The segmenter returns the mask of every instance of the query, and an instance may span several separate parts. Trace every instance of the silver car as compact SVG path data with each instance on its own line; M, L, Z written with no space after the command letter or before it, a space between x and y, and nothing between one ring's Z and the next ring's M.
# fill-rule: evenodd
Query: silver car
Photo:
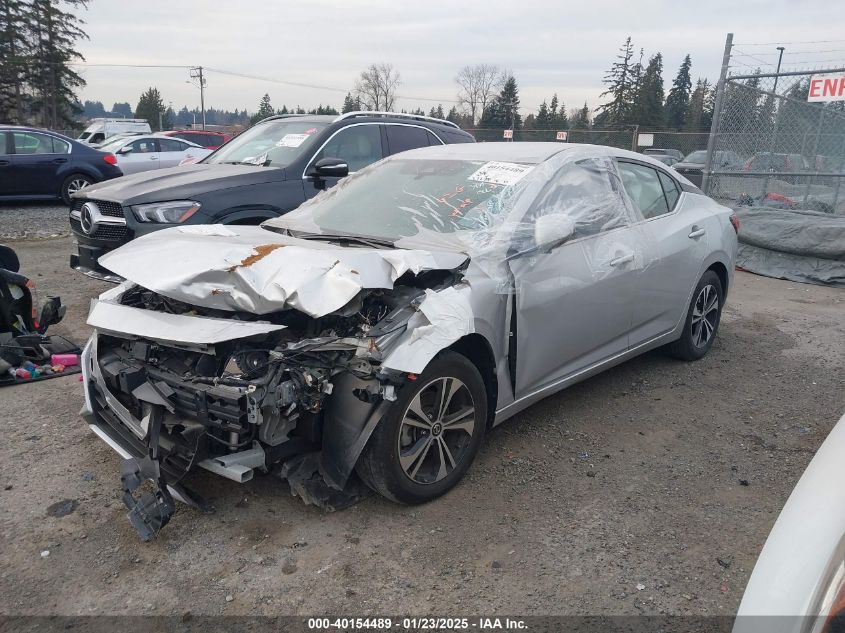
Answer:
M139 238L100 259L104 266L128 281L93 301L88 323L96 329L83 354L86 402L83 414L93 431L125 457L122 480L129 516L143 538L151 538L173 513L173 497L197 501L181 480L195 466L243 483L257 470L277 472L305 501L331 508L342 507L367 487L397 502L422 503L443 494L461 479L477 453L486 431L546 396L659 345L685 360L701 359L712 346L733 274L737 239L733 215L661 163L640 154L600 146L541 143L488 143L431 147L395 155L358 172L288 214L258 226L178 226ZM139 497L136 488L151 479L155 492ZM341 160L332 160L332 174L345 170Z
M191 159L198 160L210 154L212 150L202 147L193 142L161 135L129 134L125 135L117 135L97 147L101 150L116 155L117 163L124 175L157 169L177 166L184 161Z

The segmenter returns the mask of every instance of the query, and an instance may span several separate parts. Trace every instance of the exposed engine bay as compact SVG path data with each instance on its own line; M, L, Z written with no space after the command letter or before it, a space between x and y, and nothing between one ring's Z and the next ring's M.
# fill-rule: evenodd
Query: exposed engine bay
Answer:
M425 327L438 347L445 336L457 338L470 328L446 335L426 308L444 301L461 303L462 271L428 270L403 274L390 289L363 289L340 310L316 318L293 308L260 315L192 305L129 282L93 302L90 321L98 330L83 355L87 402L83 415L99 436L125 455L121 481L130 519L143 540L151 539L169 520L175 509L173 497L203 507L203 502L182 480L196 466L242 483L251 479L255 470L271 472L289 480L293 494L330 510L345 507L363 493L352 471L370 433L415 367L403 364L411 355L425 366ZM194 343L184 333L221 323L217 338L197 335ZM151 481L152 492L139 494Z

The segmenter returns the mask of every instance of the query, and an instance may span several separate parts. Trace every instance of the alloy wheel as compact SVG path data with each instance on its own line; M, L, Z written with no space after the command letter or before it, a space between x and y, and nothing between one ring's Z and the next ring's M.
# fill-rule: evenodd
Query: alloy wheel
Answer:
M702 288L694 303L691 322L693 343L699 348L707 347L715 332L719 315L719 301L718 292L714 286L708 284Z
M72 179L68 184L67 189L68 194L71 195L79 191L88 186L89 182L82 178Z
M477 422L476 408L469 390L460 379L448 377L440 377L430 382L417 392L405 411L401 423L398 440L399 461L404 472L412 481L422 484L431 484L441 480L454 470L467 454Z

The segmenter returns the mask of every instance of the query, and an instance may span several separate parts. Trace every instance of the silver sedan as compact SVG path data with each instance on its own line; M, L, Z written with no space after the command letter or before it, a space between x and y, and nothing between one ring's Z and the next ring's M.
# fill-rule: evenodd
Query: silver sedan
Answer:
M124 175L157 169L177 166L185 160L198 160L213 152L190 141L154 134L152 135L120 135L108 140L97 148L103 151L112 153L116 156L117 162Z
M398 154L355 173L287 215L257 226L179 226L142 237L101 258L102 265L128 281L93 302L89 322L96 330L82 358L87 400L83 413L92 430L124 456L124 498L139 534L149 539L173 513L172 497L192 499L181 479L197 466L242 483L259 470L275 469L305 501L337 508L360 492L360 484L403 504L427 502L454 487L472 464L486 431L546 396L657 346L686 361L702 358L712 346L733 275L738 226L734 215L661 163L640 154L599 146L540 143L485 143L432 147ZM314 180L345 175L346 164L329 156L318 167ZM156 496L138 498L134 491L145 478L153 481Z

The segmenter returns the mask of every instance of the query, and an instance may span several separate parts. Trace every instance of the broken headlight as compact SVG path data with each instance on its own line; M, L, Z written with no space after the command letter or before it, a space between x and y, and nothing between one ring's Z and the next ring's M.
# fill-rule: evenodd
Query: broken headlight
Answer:
M131 208L138 222L180 223L185 221L195 214L201 208L201 203L194 201L186 200L188 201L175 201L154 203L132 206Z

